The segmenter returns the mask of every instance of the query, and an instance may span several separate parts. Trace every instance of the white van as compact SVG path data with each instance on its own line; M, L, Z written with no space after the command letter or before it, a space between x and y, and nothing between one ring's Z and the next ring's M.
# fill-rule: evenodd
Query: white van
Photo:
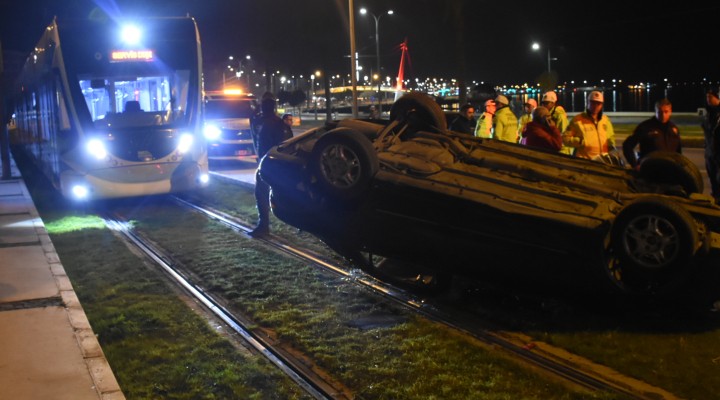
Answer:
M259 111L257 100L252 94L244 94L238 91L206 91L204 96L205 118L205 135L208 145L208 156L211 161L231 160L257 163L258 159L252 126L253 121Z

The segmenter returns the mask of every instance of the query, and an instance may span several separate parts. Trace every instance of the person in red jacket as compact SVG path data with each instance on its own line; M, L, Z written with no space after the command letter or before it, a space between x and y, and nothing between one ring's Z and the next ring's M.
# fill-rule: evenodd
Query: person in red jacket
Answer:
M532 113L532 121L527 123L521 134L522 136L521 143L532 147L541 148L558 152L562 147L562 136L560 131L554 122L548 109L542 106L538 106Z

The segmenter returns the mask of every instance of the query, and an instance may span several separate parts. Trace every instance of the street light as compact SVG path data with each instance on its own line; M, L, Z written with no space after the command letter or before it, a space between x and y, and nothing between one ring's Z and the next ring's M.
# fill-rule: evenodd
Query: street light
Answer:
M251 54L250 56L249 54L245 56L246 61L245 63L246 75L247 81L248 91L251 91L250 71Z
M251 55L246 55L244 58L247 60L244 64L240 58L237 59L237 70L232 65L228 65L228 69L231 71L234 71L235 76L239 83L244 72L247 78L247 90L249 93L251 85L250 78L250 73L247 69L251 59ZM228 58L229 63L235 63L235 57L231 54ZM223 88L225 85L225 74L223 71Z
M385 14L381 14L378 16L372 13L369 13L367 9L363 7L359 10L362 15L370 14L374 18L375 24L375 31L376 51L377 73L380 77L381 74L379 42L379 21L381 17ZM382 115L381 89L381 80L378 80L378 112ZM394 11L390 9L386 11L387 15L393 15Z
M314 107L314 119L317 120L318 118L318 112L317 97L315 94L315 78L321 76L321 71L318 70L314 72L316 73L311 74L311 78L312 92Z
M548 74L552 73L551 72L551 60L557 60L557 58L552 58L549 46L548 45L547 52ZM535 42L532 45L532 49L535 51L539 50L541 47L539 43Z

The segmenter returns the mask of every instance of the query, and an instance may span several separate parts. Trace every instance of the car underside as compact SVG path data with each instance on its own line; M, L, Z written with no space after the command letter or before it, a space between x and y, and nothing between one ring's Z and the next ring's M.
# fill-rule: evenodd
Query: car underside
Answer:
M319 237L342 255L357 260L362 252L433 266L454 273L467 273L487 258L533 253L576 258L588 261L609 280L613 288L625 293L656 294L672 290L694 265L717 255L720 245L720 209L711 197L703 195L700 174L688 160L677 154L658 153L637 171L543 151L517 144L477 138L445 130L443 113L427 96L415 94L398 99L391 111L390 121L345 120L333 122L287 141L272 150L261 162L260 175L271 186L273 213L282 220Z

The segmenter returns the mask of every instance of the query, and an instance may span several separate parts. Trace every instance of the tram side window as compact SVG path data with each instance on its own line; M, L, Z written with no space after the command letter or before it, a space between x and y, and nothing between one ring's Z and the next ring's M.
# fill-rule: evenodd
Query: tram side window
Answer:
M59 78L56 78L55 89L56 87L56 100L58 108L59 118L58 117L59 127L60 130L70 130L70 122L68 113L67 108L64 97L60 89L62 87Z
M77 132L71 131L70 120L66 102L62 90L62 85L59 77L56 77L55 86L55 100L57 120L57 148L60 154L64 153L74 147L78 138ZM57 166L53 169L59 172L59 159L56 160Z

